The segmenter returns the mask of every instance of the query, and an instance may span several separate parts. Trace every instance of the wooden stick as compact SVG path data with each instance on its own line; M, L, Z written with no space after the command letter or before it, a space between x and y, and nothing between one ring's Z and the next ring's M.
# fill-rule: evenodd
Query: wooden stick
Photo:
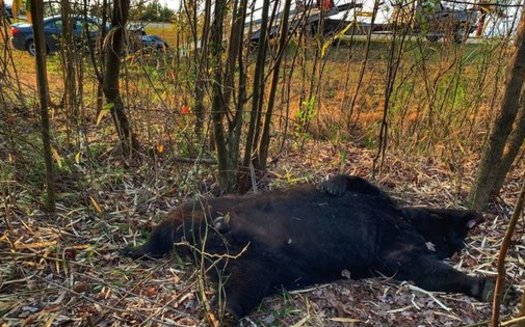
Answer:
M493 327L498 327L499 323L500 311L501 295L505 278L505 266L504 268L505 259L518 219L521 215L523 208L525 193L525 183L524 181L514 211L506 231L499 253L497 263L497 276L493 299L491 325Z

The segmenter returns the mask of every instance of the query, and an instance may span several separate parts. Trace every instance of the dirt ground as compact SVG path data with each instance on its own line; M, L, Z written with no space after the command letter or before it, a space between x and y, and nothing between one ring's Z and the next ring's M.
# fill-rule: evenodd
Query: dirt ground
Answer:
M0 222L1 235L0 240L0 309L2 326L209 326L204 310L203 297L213 303L215 291L213 286L200 279L196 267L174 254L164 259L152 261L134 261L119 256L119 249L130 243L141 242L140 231L149 229L173 206L184 199L177 194L178 184L172 180L164 180L155 186L148 184L147 178L139 179L136 175L125 176L120 188L104 188L82 192L83 199L76 202L60 201L57 218L50 219L38 210L23 207L23 199L29 194L17 194L17 202L6 203L10 209ZM491 312L490 306L463 295L426 292L409 283L398 283L386 277L361 280L344 280L292 292L287 292L265 299L257 310L240 322L243 326L486 326ZM475 160L463 161L464 173L460 180L447 164L434 157L408 161L401 156L388 155L375 181L403 204L443 207L457 207L471 184ZM308 142L303 149L291 147L264 179L267 188L284 187L293 183L316 182L338 171L369 177L375 152L349 145L344 149L346 156L342 163L341 151L328 142ZM449 261L453 266L469 273L494 276L497 253L519 189L518 178L512 175L501 196L484 214L486 221L474 230L464 251ZM523 224L521 220L507 260L506 269L508 279L520 290L524 272ZM516 303L502 306L502 322L517 314ZM167 173L169 166L156 167Z

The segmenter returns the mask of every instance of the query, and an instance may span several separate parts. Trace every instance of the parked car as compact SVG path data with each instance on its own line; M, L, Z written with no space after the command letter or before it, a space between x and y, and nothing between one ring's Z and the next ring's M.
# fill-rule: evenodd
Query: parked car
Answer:
M401 7L396 6L393 12L399 11L398 15L406 20L401 19L398 23L407 23L411 24L414 31L418 33L423 33L429 41L434 42L448 35L452 37L454 41L459 43L465 41L469 34L476 29L478 21L478 14L476 9L461 9L447 8L439 1L421 3L423 2L418 0L414 12L410 6ZM396 17L396 13L391 16ZM431 4L425 8L425 5Z
M92 17L77 16L79 17L73 17L73 33L78 46L82 47L87 39L94 43L101 38L101 25L97 19ZM19 23L11 25L11 43L13 48L24 51L28 51L31 55L35 55L35 49L32 25L28 23ZM44 32L47 52L50 54L55 53L59 48L60 39L63 33L63 28L61 16L52 16L44 19ZM132 52L144 48L165 49L169 48L168 44L159 37L155 35L147 35L143 28L132 25L129 29L132 35L136 33L139 37L137 42L133 41L128 45ZM86 30L86 24L88 33L89 38L85 38Z
M151 35L145 34L141 36L141 41L143 49L144 48L151 48L157 50L165 50L169 49L169 45L160 37L156 35Z
M451 33L455 42L460 43L465 41L469 34L476 30L478 23L478 14L477 10L469 9L458 10L442 7L442 9L427 17L429 29L426 34L426 37L429 41L434 42L450 33Z
M145 30L145 25L136 23L128 24L127 31L129 32L127 40L128 43L127 48L128 53L133 53L137 51L144 50L165 50L169 49L169 45L160 37L156 35L147 34Z
M17 23L12 25L11 26L11 44L16 49L24 51L28 51L31 55L36 55L32 25L28 23ZM59 48L59 40L63 33L63 28L61 16L53 16L43 19L46 48L48 53L55 53ZM79 41L78 45L82 44L83 40L82 36L86 33L86 23L90 41L96 41L100 36L100 26L96 20L92 18L85 18L80 16L78 17L73 17L73 33L75 38Z

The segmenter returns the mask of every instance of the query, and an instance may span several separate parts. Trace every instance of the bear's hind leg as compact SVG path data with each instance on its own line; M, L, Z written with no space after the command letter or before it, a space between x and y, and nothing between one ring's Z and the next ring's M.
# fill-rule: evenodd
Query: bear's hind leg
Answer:
M487 278L471 276L459 271L435 258L431 256L421 255L412 255L406 252L403 256L393 260L384 260L390 271L396 273L395 279L404 281L406 280L413 281L417 286L429 291L453 292L466 294L475 298L481 301L490 301L489 294L493 293L494 284L490 282Z

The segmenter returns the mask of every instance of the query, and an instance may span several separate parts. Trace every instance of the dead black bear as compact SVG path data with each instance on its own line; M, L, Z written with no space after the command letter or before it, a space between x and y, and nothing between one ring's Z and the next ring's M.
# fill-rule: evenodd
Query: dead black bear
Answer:
M227 311L237 319L243 317L256 307L262 299L283 287L289 290L317 283L327 282L342 278L341 271L348 270L353 278L369 277L379 273L400 280L410 280L420 287L430 291L460 292L482 300L489 300L495 283L483 277L469 276L440 261L464 247L464 238L471 227L481 218L475 211L400 207L385 193L365 180L355 176L339 175L318 186L304 185L284 191L274 191L259 195L241 197L231 196L190 201L172 210L164 221L157 226L144 245L123 250L125 255L135 258L144 256L159 257L170 251L175 243L188 242L195 251L203 250L208 254L208 265L228 277L224 290ZM180 244L181 251L188 247Z

